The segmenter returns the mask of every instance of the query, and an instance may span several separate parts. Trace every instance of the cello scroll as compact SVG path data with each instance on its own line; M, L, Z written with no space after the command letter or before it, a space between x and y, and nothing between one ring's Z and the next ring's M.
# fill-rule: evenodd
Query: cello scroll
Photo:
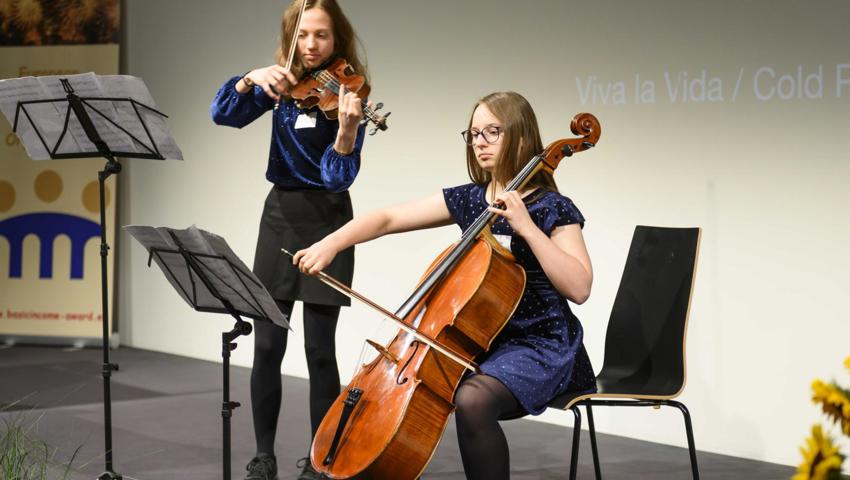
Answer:
M601 135L601 125L598 119L593 115L589 113L579 113L572 119L570 127L572 132L576 135L580 135L580 138L558 140L548 145L543 153L545 157L541 165L548 173L553 174L558 165L563 158L572 156L572 154L584 151L595 146Z

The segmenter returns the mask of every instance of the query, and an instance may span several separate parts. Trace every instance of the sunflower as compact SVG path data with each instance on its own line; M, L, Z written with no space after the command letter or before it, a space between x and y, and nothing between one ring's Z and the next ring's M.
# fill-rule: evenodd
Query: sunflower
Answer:
M804 461L799 465L796 475L791 480L839 480L841 476L841 466L844 458L840 453L828 435L823 434L821 426L817 424L812 427L812 436L806 439L806 445L799 448Z
M850 357L847 357L847 359L845 359L844 364L848 371L850 371Z
M823 412L833 421L840 425L842 432L846 435L850 436L850 392L841 388L834 382L827 384L820 380L815 380L812 384L812 401L817 404L821 404Z

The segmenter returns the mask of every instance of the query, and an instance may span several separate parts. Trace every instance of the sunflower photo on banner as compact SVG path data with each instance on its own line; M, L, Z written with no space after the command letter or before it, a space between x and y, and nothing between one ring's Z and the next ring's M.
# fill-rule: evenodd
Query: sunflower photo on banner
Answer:
M0 341L36 341L65 344L93 344L99 342L102 329L99 204L97 174L103 167L106 159L33 160L28 157L7 119L0 121ZM100 75L117 74L119 67L120 0L0 0L0 78L6 79L32 76L69 75L90 72ZM114 175L107 180L105 200L107 241L113 248L115 243L116 181ZM115 253L114 248L109 250L108 283L111 295ZM110 295L109 306L111 320L112 300Z

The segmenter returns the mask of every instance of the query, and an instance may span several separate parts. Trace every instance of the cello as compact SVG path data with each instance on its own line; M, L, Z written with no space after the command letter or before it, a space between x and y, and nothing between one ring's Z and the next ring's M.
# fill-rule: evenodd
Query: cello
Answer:
M525 272L514 260L513 255L496 241L488 229L496 214L485 210L463 234L460 240L442 252L430 265L416 289L394 314L389 312L324 274L319 274L320 280L376 309L403 327L386 346L367 340L379 353L373 360L361 366L329 410L316 433L311 449L311 463L318 472L332 479L356 478L405 480L419 478L433 455L454 408L454 393L468 369L476 373L475 358L488 348L513 315L525 289ZM543 170L553 173L563 158L595 146L601 134L600 124L592 114L582 113L573 118L570 130L580 138L556 140L531 159L505 188L507 192L520 190L537 173Z

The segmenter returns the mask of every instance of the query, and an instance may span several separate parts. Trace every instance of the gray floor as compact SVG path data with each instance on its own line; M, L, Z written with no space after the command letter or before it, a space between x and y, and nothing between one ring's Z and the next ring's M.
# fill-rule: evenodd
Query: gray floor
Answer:
M209 479L222 478L221 364L123 347L112 353L112 361L121 366L112 379L114 468L127 479ZM65 350L54 348L21 346L0 350L0 423L0 435L11 424L28 426L33 436L55 447L54 460L64 462L77 450L69 480L93 479L104 470L101 354L100 350ZM571 429L524 420L503 423L511 448L512 480L568 478ZM688 453L683 449L602 434L598 437L605 479L690 479ZM296 462L308 450L307 381L284 377L284 407L279 423L277 447L281 480L297 478ZM232 399L244 404L234 412L232 431L233 479L241 479L254 447L248 392L250 369L231 367ZM697 455L702 479L788 479L794 472L790 467L701 452ZM452 422L422 479L464 479ZM582 441L582 460L578 478L594 478L586 433Z

